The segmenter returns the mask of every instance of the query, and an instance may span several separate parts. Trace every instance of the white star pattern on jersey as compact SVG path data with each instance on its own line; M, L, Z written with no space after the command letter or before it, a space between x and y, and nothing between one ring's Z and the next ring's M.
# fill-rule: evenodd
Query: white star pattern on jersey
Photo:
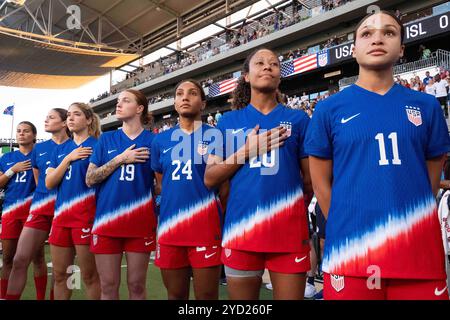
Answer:
M107 213L102 217L94 222L94 225L92 229L93 234L96 230L96 229L101 227L121 217L132 213L136 209L147 204L151 203L152 199L152 195L150 191L149 195L136 201L135 201L128 205L123 205L114 211Z
M78 203L83 201L90 197L94 197L95 195L95 190L92 190L71 200L70 202L65 203L56 210L55 211L54 217L56 218L57 217L63 212L73 207Z
M323 270L330 273L342 264L357 258L366 256L369 250L375 250L379 248L389 241L403 233L407 233L423 220L435 214L436 204L434 199L430 199L421 206L417 206L409 211L403 216L396 217L392 215L388 216L385 222L380 224L373 230L367 232L361 236L345 240L345 244L337 248L331 248L328 256L324 257Z
M192 219L195 215L199 213L204 209L208 207L213 204L216 200L214 195L210 195L210 197L206 199L187 208L181 210L175 215L166 221L160 224L157 229L159 238L164 235L164 234L172 229L176 228L178 224L185 222L187 220Z
M5 207L2 213L2 218L4 218L9 214L13 212L19 208L31 203L33 196L30 196L28 197L22 201L22 199L21 199L17 202L7 207Z
M222 246L226 247L228 242L234 239L243 235L244 233L249 232L258 225L274 218L278 214L282 213L285 209L293 205L303 197L303 193L301 189L298 189L293 192L280 199L273 203L269 203L266 207L257 207L255 212L243 218L240 222L233 225L225 230L224 231Z
M41 200L35 203L32 203L30 210L30 212L35 211L46 205L52 201L56 200L56 194L53 194L49 196L48 197Z

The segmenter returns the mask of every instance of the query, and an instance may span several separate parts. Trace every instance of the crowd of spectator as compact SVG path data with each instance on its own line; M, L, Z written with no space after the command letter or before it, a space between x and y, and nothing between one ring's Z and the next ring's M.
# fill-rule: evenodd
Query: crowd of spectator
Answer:
M168 74L193 64L210 58L229 49L243 45L272 33L283 29L311 17L311 11L303 7L300 1L294 0L290 5L280 9L274 9L274 12L256 21L250 19L244 23L240 24L238 28L228 28L223 34L217 35L201 43L199 47L191 51L178 52L166 57L162 57L157 61L147 65L142 66L131 72L127 73L124 83L126 82L126 87L133 87L163 75ZM321 11L329 11L352 0L323 0ZM286 55L295 58L299 57L307 53L306 49L299 49L286 54ZM320 46L324 48L338 44L336 36ZM91 100L92 103L113 94L107 92ZM219 39L220 45L216 45ZM216 44L212 44L215 39Z

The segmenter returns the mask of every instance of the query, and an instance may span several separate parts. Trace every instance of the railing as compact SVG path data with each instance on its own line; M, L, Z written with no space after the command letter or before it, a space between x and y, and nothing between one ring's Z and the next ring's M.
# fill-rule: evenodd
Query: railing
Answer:
M437 66L442 67L440 66L450 69L450 52L440 49L439 48L436 52L432 53L431 57L427 59L423 59L395 66L393 70L394 75L401 75L399 74L414 72L418 70ZM339 87L344 87L352 84L356 82L359 76L353 76L351 77L344 78L339 81Z

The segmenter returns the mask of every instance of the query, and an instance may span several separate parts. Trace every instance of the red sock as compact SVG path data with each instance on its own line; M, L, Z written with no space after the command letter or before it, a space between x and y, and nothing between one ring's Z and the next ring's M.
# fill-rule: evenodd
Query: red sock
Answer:
M0 284L1 288L0 293L0 299L5 299L8 285L8 279L0 279Z
M39 300L45 300L46 291L47 283L47 274L44 275L39 277L35 277L34 279L36 290L36 299Z
M20 300L20 296L22 295L18 294L17 295L15 294L6 294L5 299L8 300Z
M50 291L50 300L54 300L54 290L53 287Z

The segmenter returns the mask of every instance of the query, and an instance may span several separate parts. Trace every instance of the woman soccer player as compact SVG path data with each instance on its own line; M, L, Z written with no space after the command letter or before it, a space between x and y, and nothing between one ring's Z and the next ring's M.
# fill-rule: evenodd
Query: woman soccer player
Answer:
M13 266L10 274L6 299L19 299L23 291L26 284L28 266L33 261L36 267L37 259L36 257L40 257L39 265L39 272L35 272L35 281L37 292L38 300L44 300L45 296L47 281L47 268L45 264L44 253L44 244L49 234L53 217L56 195L54 191L49 191L45 185L45 178L52 154L56 147L68 139L68 131L66 123L67 111L58 107L49 111L45 121L45 131L52 134L52 138L35 146L33 150L31 160L34 176L37 181L37 185L33 197L29 215L20 236L17 247L17 250L13 260Z
M19 150L10 152L0 158L0 187L6 190L3 204L2 217L2 226L0 236L2 241L3 259L3 264L1 276L1 286L0 299L5 299L8 282L19 237L29 213L33 193L36 187L31 165L31 155L36 139L37 129L31 122L23 121L17 126L16 135L16 139L19 145ZM35 260L35 271L42 270L44 262L42 256Z
M353 55L359 65L359 78L355 84L319 104L312 120L306 139L306 151L310 156L311 173L316 196L323 212L327 217L325 250L323 261L324 299L448 299L443 249L435 199L438 189L443 157L450 149L448 129L436 99L429 95L408 89L394 83L393 66L403 54L404 26L394 15L384 10L367 16L357 25Z
M211 153L205 175L205 184L209 187L216 187L229 179L230 188L225 219L222 244L223 249L222 260L225 266L229 295L231 299L258 299L262 277L265 268L269 269L275 299L303 299L305 288L305 274L310 269L308 224L304 198L304 194L311 192L307 155L304 153L303 143L309 119L304 112L287 108L278 102L277 93L280 82L280 65L276 53L267 49L259 49L248 56L244 64L243 74L234 93L233 106L239 110L227 113L221 119L218 125L224 140L222 144L216 143Z
M152 143L151 160L158 184L162 186L161 201L158 230L158 241L155 264L160 267L164 283L167 289L169 299L189 299L191 267L193 275L195 297L202 300L211 299L217 300L220 271L220 239L221 235L219 206L215 193L207 189L203 181L206 164L208 145L213 134L209 134L210 130L217 130L207 125L203 125L201 121L201 113L206 105L206 96L201 85L194 80L184 80L175 89L175 108L179 116L179 125L156 136Z
M52 157L46 179L46 185L48 189L57 189L57 197L55 207L55 214L53 219L51 233L49 237L55 282L54 291L55 300L70 299L72 291L66 284L71 272L79 271L69 267L74 265L75 254L76 254L88 299L100 299L100 284L95 264L94 256L90 251L91 232L95 214L95 189L87 187L85 180L90 156L100 134L100 123L98 117L89 106L83 103L74 103L68 108L67 119L67 125L73 137L57 147Z
M125 90L119 94L116 110L116 118L123 122L122 129L104 133L99 140L90 159L86 180L88 186L98 186L95 221L92 231L91 251L95 254L96 265L100 278L102 299L119 299L119 288L120 284L122 255L125 251L127 262L127 280L130 299L146 299L146 278L150 253L155 250L156 219L154 213L154 206L152 198L152 189L154 182L154 174L151 168L150 159L150 149L154 134L143 128L149 121L147 97L139 91L133 90Z

